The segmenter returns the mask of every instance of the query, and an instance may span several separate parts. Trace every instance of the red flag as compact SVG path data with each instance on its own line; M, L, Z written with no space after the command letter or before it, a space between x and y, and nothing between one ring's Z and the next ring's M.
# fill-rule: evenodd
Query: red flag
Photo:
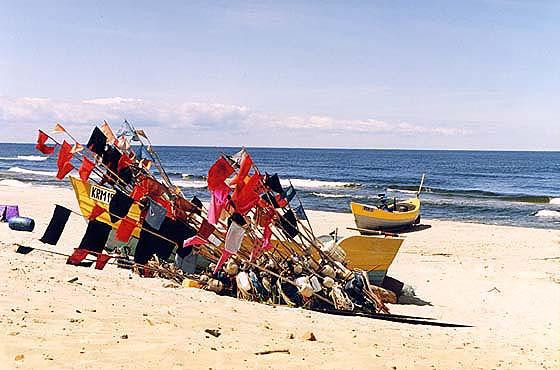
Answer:
M105 212L107 211L102 207L95 203L89 216L88 215L88 220L94 220L99 216Z
M236 211L242 214L246 213L252 208L256 205L260 198L259 196L262 188L261 181L261 177L259 173L254 173L246 184L241 188L236 188L232 196L232 200L235 206Z
M197 233L197 235L204 239L208 239L208 238L215 230L215 226L211 224L205 219L204 218L199 229Z
M133 163L133 161L125 152L120 158L118 162L117 169L118 172L122 171L120 170L129 166Z
M151 178L146 178L142 181L143 185L147 190L150 195L154 197L158 197L162 195L166 192L166 188L156 180Z
M38 137L36 146L35 146L37 150L44 154L49 155L50 155L54 152L55 148L55 146L49 146L45 144L49 137L43 132L40 129L38 132Z
M59 151L57 160L57 164L59 168L63 167L65 163L69 162L71 160L73 156L72 151L72 147L68 142L64 141Z
M58 180L62 180L68 173L74 169L74 166L69 162L65 162L62 167L59 167L56 177Z
M88 256L89 252L89 251L85 249L82 249L76 248L73 253L67 260L66 264L78 265Z
M183 247L187 247L191 246L196 245L208 244L209 242L206 240L197 235L196 235L184 241Z
M57 176L56 174L57 179L61 180L74 168L70 162L73 156L72 151L72 146L68 142L64 141L59 151L57 161L58 171Z
M225 249L223 249L222 252L220 259L219 259L213 272L214 275L219 271L223 265L232 255L233 254Z
M137 224L136 221L128 217L124 217L121 221L119 226L116 232L115 237L117 240L124 242L128 242L130 238L133 231Z
M211 167L208 172L208 180L207 178L208 185L208 189L212 191L217 187L224 183L224 182L234 171L233 167L229 163L224 157L220 157Z
M237 174L230 183L230 185L234 185L235 184L244 186L243 185L243 183L249 172L253 164L253 162L249 154L244 152L243 155L240 165L240 168L238 173Z
M81 179L85 182L88 180L90 175L92 171L95 166L94 162L90 161L89 159L84 156L80 167L78 172Z
M102 270L110 259L111 258L113 258L111 256L101 253L99 253L96 260L95 269Z
M148 189L145 187L143 182L140 182L135 185L131 194L131 196L135 201L139 201L142 198L148 193Z

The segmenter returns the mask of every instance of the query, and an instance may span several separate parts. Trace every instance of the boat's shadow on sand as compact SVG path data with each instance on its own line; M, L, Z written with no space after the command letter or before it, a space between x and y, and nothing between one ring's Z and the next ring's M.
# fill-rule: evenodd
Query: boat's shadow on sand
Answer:
M433 226L426 224L418 224L416 225L408 226L397 229L389 230L393 232L401 234L405 234L409 233L422 231L428 229L429 229Z

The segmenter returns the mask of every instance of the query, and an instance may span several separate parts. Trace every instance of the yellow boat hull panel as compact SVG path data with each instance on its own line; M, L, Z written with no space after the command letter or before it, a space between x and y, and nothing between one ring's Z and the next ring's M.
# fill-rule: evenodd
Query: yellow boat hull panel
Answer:
M108 211L108 208L110 200L115 191L111 189L85 182L78 178L70 176L70 178L78 203L82 215L86 218L89 216L95 204L96 204ZM114 229L118 228L120 221L114 222L116 223L111 222L108 212L105 212L96 219L99 221L108 224ZM133 204L127 216L138 222L140 218L140 210L138 204ZM140 228L136 227L131 235L137 238L139 238Z

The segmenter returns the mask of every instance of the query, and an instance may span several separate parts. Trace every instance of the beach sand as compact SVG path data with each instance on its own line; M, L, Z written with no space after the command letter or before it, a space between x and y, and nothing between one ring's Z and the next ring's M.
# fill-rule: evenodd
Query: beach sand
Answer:
M473 325L469 328L445 328L404 324L356 317L342 317L283 307L275 307L224 297L196 289L167 287L169 282L159 279L144 279L111 265L102 271L65 265L65 257L35 251L27 255L15 254L15 243L67 253L80 242L86 222L73 214L56 248L38 242L50 218L55 203L78 210L72 190L38 186L22 189L0 186L0 204L20 204L20 214L34 218L37 224L33 233L11 231L6 224L0 224L0 368L163 368L299 368L343 369L362 368L468 368L560 368L560 231L497 226L433 220L423 220L431 228L406 234L404 244L389 271L390 275L414 287L416 292L415 304L390 305L391 313L430 317L443 321ZM317 236L337 228L341 234L351 234L345 227L354 226L351 214L308 212ZM309 330L315 334L317 341L304 341L301 336ZM218 338L207 334L204 329L218 329L221 334ZM290 353L254 354L265 350L286 350Z

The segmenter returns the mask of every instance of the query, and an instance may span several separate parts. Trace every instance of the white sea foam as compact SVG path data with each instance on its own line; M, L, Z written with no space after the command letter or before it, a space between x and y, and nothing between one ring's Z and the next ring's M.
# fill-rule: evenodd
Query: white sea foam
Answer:
M332 194L316 192L313 192L312 194L319 197L330 198L343 198L348 197L347 195L343 194Z
M12 167L7 170L10 172L14 172L24 174L36 175L45 176L56 176L56 172L47 171L31 170L19 167Z
M389 192L396 192L410 194L416 194L416 191L411 190L399 189L391 188L387 188L386 191Z
M172 180L174 184L180 187L191 188L203 188L207 187L207 182L202 180Z
M22 188L31 187L31 185L32 184L13 179L2 179L4 180L0 180L0 186L17 187Z
M560 198L552 198L549 200L549 204L551 204L560 205Z
M16 157L0 157L0 160L15 161L19 160L30 161L43 161L49 158L48 157L31 155L19 155Z
M282 179L281 182L282 186L286 187L290 185L290 180L294 187L299 188L328 188L351 187L356 187L360 186L360 184L348 182L327 181L308 179Z
M548 210L540 210L534 214L538 217L555 218L560 218L560 211Z

